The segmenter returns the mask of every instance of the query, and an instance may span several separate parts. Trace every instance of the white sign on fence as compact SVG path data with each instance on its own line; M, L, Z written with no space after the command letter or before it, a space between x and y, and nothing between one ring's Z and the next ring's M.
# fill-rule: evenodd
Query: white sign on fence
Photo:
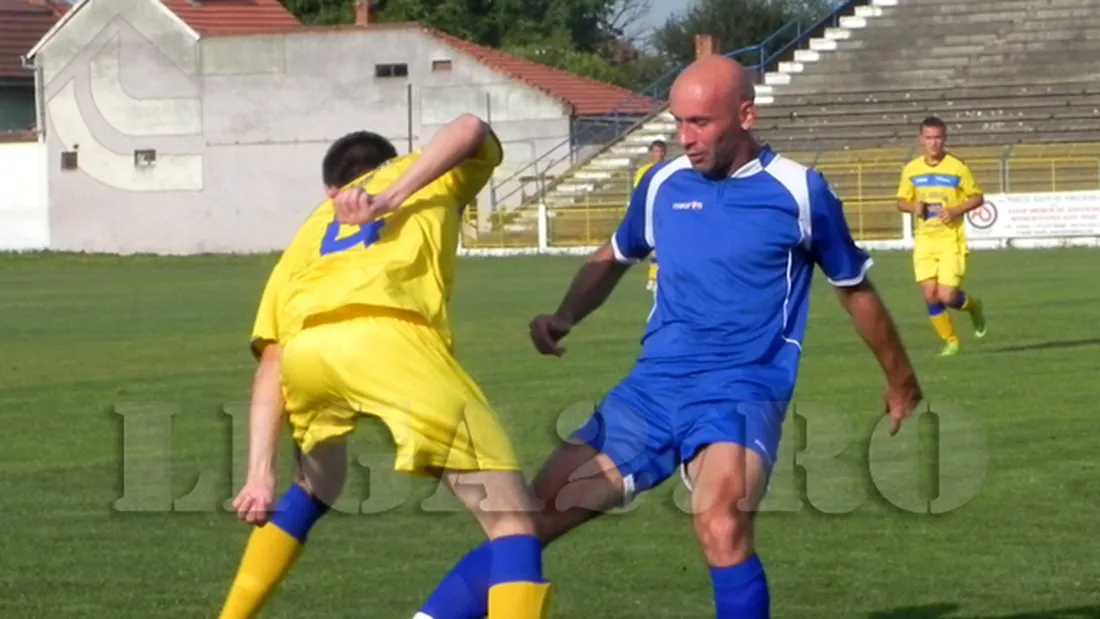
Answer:
M985 205L967 214L967 238L974 241L993 240L1083 237L1100 237L1100 191L1077 191L1073 192L987 195Z

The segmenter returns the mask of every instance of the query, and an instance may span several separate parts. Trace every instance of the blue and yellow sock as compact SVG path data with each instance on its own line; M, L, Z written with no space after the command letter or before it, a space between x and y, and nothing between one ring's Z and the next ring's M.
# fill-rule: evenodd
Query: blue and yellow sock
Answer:
M488 619L542 619L547 616L550 604L550 585L542 576L542 544L536 536L518 535L499 538L488 543L492 553L488 597Z
M486 542L464 556L444 578L414 619L483 619L488 613L488 600L493 559L492 542Z
M710 569L717 615L717 619L768 619L770 615L770 599L764 567L758 556L754 556L739 565Z
M238 571L219 619L249 619L255 616L287 574L299 555L311 528L328 510L328 506L313 498L301 486L293 485L276 505L271 520L265 525L254 530L248 542Z
M962 290L959 290L953 303L949 304L950 307L957 310L968 311L973 308L975 304L971 300Z
M986 332L986 320L984 314L982 302L978 298L967 294L960 290L952 307L955 309L967 312L971 319L976 336L980 338L985 336Z
M958 339L953 324L950 314L946 310L945 306L939 302L934 304L928 304L928 313L930 321L940 338L948 343L957 343Z
M981 313L981 301L976 297L971 296L959 289L955 302L950 306L954 309L967 312L973 316Z

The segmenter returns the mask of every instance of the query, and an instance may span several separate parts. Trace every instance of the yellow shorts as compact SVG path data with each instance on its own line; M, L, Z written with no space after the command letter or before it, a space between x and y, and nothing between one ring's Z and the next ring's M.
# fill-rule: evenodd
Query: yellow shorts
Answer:
M303 453L308 453L317 443L351 434L363 414L379 418L388 426L396 446L395 471L435 477L442 471L520 470L510 441L479 388L455 360L442 338L418 316L372 307L349 318L308 327L284 343L282 362L283 389L294 439Z
M914 264L915 278L918 283L933 280L942 285L958 288L962 283L965 276L967 252L964 242L949 240L942 241L934 240L932 241L917 241L914 250Z

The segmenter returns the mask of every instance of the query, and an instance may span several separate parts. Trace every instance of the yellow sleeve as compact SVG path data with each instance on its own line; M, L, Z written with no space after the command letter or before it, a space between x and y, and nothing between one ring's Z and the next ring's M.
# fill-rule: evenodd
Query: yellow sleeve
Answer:
M495 134L490 130L489 134L482 143L476 154L466 160L443 176L443 180L459 205L465 206L472 203L477 196L489 181L494 171L503 161L503 151L499 140Z
M253 325L250 347L254 356L258 359L265 345L278 341L278 321L277 300L282 287L286 281L285 269L280 269L281 264L276 266L270 275L265 286Z
M960 169L959 173L960 181L960 189L968 198L982 194L983 192L981 188L977 183L969 167L964 164L960 164Z
M309 263L317 242L314 238L320 236L311 224L319 217L325 217L327 213L323 205L313 213L282 255L269 276L264 288L254 321L250 345L253 354L258 358L266 344L279 342L280 298L283 287L288 283L293 275L305 267Z
M916 195L915 188L912 182L908 165L903 169L896 196L899 199L911 202L915 200Z

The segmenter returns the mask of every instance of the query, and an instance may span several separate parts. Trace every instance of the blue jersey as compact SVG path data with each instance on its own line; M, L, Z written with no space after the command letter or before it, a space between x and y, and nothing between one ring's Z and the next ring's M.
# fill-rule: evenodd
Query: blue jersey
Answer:
M793 389L808 314L810 285L815 264L837 287L859 284L873 261L853 242L839 200L821 174L764 148L758 157L725 179L710 179L692 169L686 156L653 167L636 187L625 217L611 241L617 259L626 263L641 260L657 250L661 259L655 304L645 332L640 363L693 371L743 369L748 375L759 371L761 381L771 383L780 399L788 397Z

